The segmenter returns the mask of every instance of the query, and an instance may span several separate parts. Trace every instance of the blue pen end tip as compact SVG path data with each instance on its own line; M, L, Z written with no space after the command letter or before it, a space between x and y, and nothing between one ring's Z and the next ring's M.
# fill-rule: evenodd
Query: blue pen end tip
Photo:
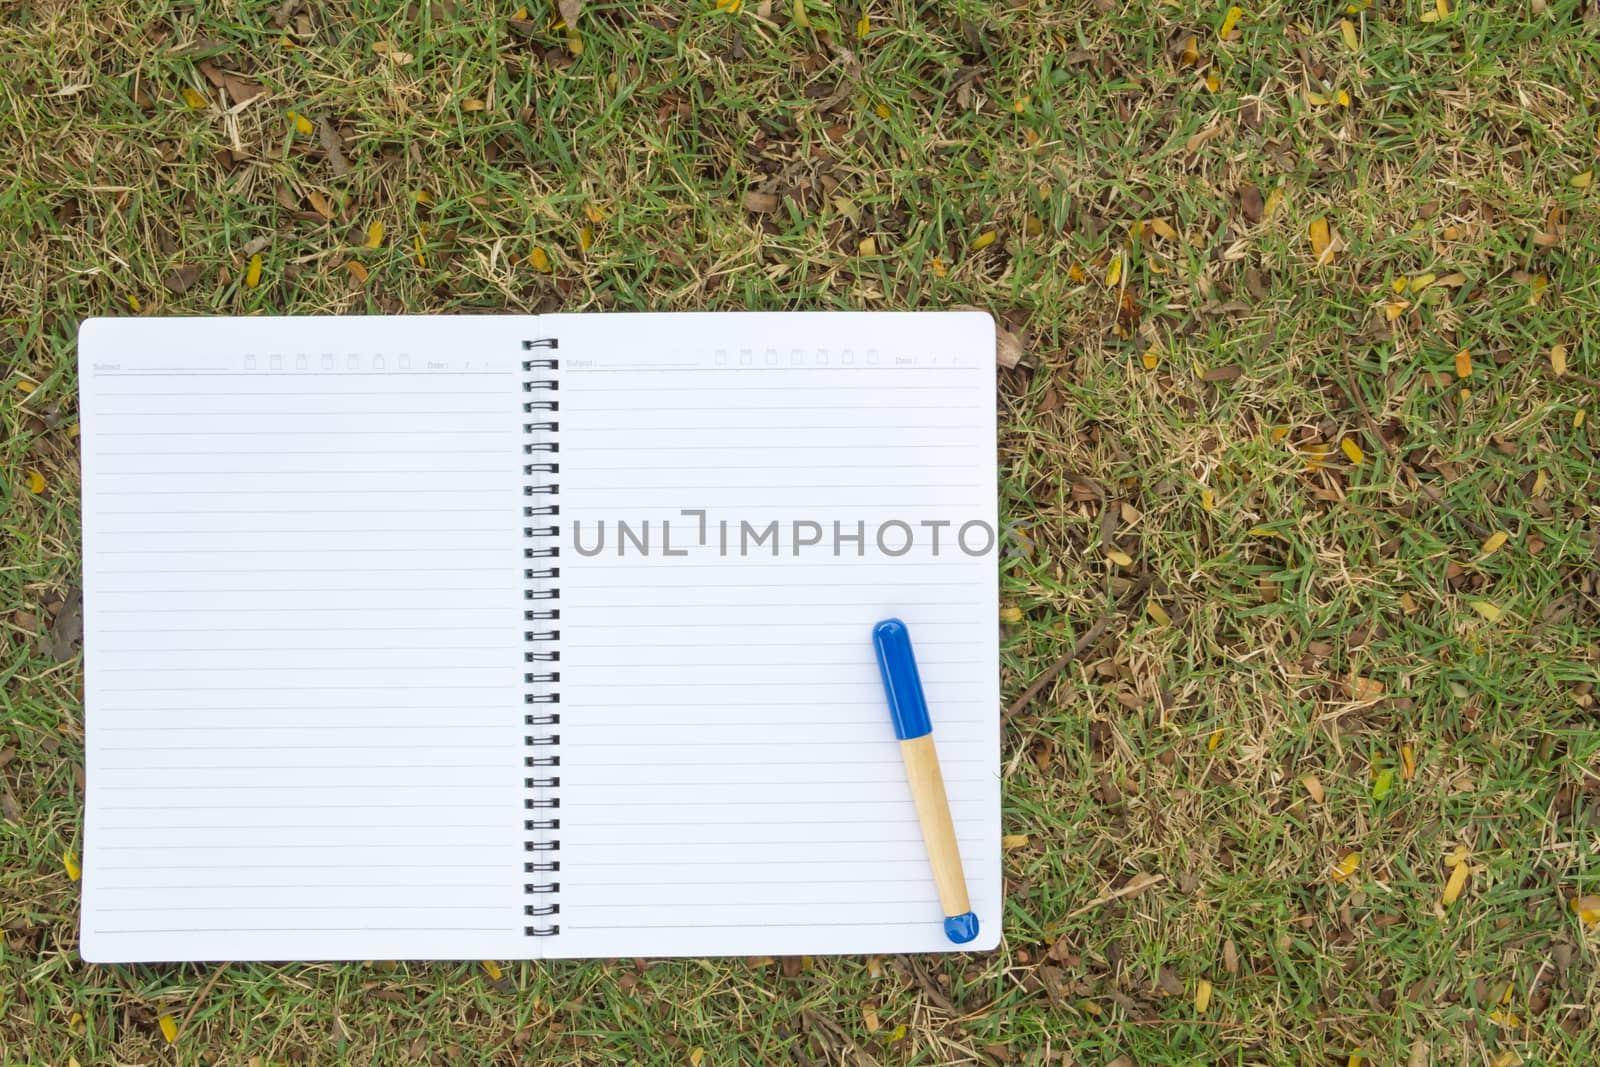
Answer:
M944 929L950 941L957 944L965 944L975 939L979 931L979 923L976 914L970 911L961 915L945 918L944 923Z
M906 629L905 625L899 618L888 618L877 623L873 628L873 636L879 639L895 635Z

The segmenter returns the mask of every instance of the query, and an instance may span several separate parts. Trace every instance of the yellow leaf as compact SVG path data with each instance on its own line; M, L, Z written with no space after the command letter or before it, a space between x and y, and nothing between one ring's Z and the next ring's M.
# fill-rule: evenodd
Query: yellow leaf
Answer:
M63 853L63 864L70 880L77 881L81 878L82 872L80 863L75 852L69 850Z
M1205 979L1199 979L1197 986L1194 1002L1195 1011L1197 1015L1204 1015L1209 1006L1213 990L1212 982Z
M856 25L856 31L859 38L866 38L871 31L871 25L869 16L863 12Z
M1536 476L1531 491L1531 495L1535 497L1541 496L1548 485L1548 476L1541 470L1536 473Z
M1220 744L1224 736L1224 730L1218 727L1209 737L1207 744L1207 752L1214 752Z
M933 256L930 262L930 266L934 275L939 278L945 278L948 274L948 268L939 256Z
M997 231L990 229L979 234L973 241L971 247L973 251L979 251L994 243L997 237Z
M1488 621L1494 623L1500 621L1504 614L1503 610L1489 600L1476 600L1470 602L1470 607Z
M529 10L526 6L518 7L516 12L512 17L512 21L526 21L530 18Z
M549 274L552 270L552 264L548 255L541 246L534 246L528 256L528 263L537 271Z
M1015 99L1012 106L1015 113L1020 114L1024 113L1031 102L1031 96L1027 95L1023 95Z
M419 267L426 267L427 263L426 255L424 251L424 240L422 232L419 230L413 238L414 257Z
M580 252L587 253L593 245L594 239L594 231L592 226L586 225L580 228L579 235L579 240Z
M1155 623L1160 626L1169 626L1172 622L1170 615L1156 600L1147 600L1146 605L1146 612Z
M1441 899L1443 906L1448 907L1458 899L1464 889L1470 869L1467 863L1459 862L1455 864L1444 888Z
M483 100L475 98L467 98L462 101L461 109L466 112L480 112L484 110L486 106Z
M1581 428L1586 418L1586 410L1580 409L1574 412L1573 417L1573 425L1574 429Z
M1600 895L1589 894L1580 898L1573 898L1571 902L1572 909L1584 925L1593 925L1600 921Z
M176 1023L171 1014L162 1014L158 1020L160 1030L165 1040L170 1044L175 1043L178 1035Z
M1106 277L1106 286L1115 288L1121 280L1123 269L1123 254L1119 252L1112 257L1108 266Z
M306 197L315 211L325 219L331 220L334 215L334 209L331 203L322 193L313 189L306 192Z
M142 310L142 306L137 296L133 294L128 294L126 300L131 310L137 313Z
M1355 25L1350 19L1340 19L1340 29L1346 45L1353 52L1359 52L1360 45Z
M1306 775L1301 780L1302 785L1313 802L1319 804L1323 803L1325 799L1325 792L1319 777L1315 775Z
M1035 237L1042 235L1044 228L1042 220L1032 214L1025 217L1023 229L1026 236Z
M29 470L27 476L27 482L30 492L36 495L41 494L45 491L46 485L46 481L42 474L36 470Z
M1350 682L1351 699L1362 702L1375 701L1384 696L1385 688L1381 681L1357 674L1352 674Z
M1485 556L1492 555L1507 543L1509 536L1505 531L1497 531L1484 540L1481 546L1481 554Z
M597 225L603 221L607 217L601 208L591 203L586 203L583 208L586 218L592 223Z
M1394 279L1392 283L1393 293L1398 294L1404 292L1410 281L1404 276L1399 276Z
M491 960L481 960L483 969L492 981L497 981L501 979L503 972L497 961Z
M1000 607L999 616L1001 623L1013 624L1021 622L1023 618L1023 614L1020 608L1012 605L1008 605Z
M1345 89L1339 89L1335 94L1334 101L1341 107L1349 108L1352 102L1350 94Z
M1082 267L1077 264L1070 264L1067 272L1069 280L1074 283L1081 284L1087 280L1087 276Z
M1386 302L1384 309L1385 317L1386 321L1393 322L1404 314L1410 306L1409 302L1400 300Z
M1573 188L1582 189L1588 188L1592 183L1594 175L1594 171L1590 170L1579 173L1572 178L1569 183Z
M890 1043L898 1042L906 1036L907 1028L904 1024L898 1024L891 1033L888 1039Z
M1270 429L1268 435L1270 441L1274 443L1279 443L1286 439L1289 433L1289 427L1285 426L1275 426Z
M1566 375L1567 370L1567 352L1565 344L1557 344L1552 347L1550 354L1550 360L1553 371L1558 377Z
M705 1056L705 1048L697 1046L690 1050L689 1061L692 1067L699 1067Z
M182 95L187 106L192 109L197 109L204 108L207 102L206 98L200 93L194 89L189 87L182 88Z
M305 116L295 111L290 111L286 114L296 132L304 136L311 136L314 131L314 126Z
M1263 208L1263 218L1269 220L1274 217L1282 203L1283 199L1282 187L1273 189L1268 195Z
M1457 353L1454 358L1455 372L1459 379L1470 378L1473 372L1473 365L1470 351L1464 348Z
M1416 770L1416 763L1414 751L1411 745L1405 744L1401 745L1402 778L1408 781L1414 778Z
M1364 455L1362 450L1352 438L1344 438L1341 442L1341 450L1352 464L1358 466L1364 463Z
M1319 107L1325 106L1332 102L1330 97L1320 93L1309 91L1306 92L1306 99L1309 104Z
M809 29L811 25L805 6L805 0L794 0L793 19L796 25L802 29Z
M1159 218L1150 220L1150 228L1156 235L1165 239L1175 241L1179 238L1178 232L1166 220Z
M1249 528L1246 532L1246 536L1261 538L1274 538L1280 536L1279 532L1267 526L1257 525Z
M381 220L375 219L370 222L366 232L364 247L370 249L378 249L382 246L385 230L384 225Z
M1331 869L1331 875L1335 881L1342 882L1351 877L1359 868L1362 857L1360 851L1352 851L1345 856Z
M729 13L737 13L742 7L742 0L716 0L715 6L717 10L723 11Z
M1204 83L1207 91L1214 94L1220 90L1221 82L1219 75L1214 70L1207 75Z
M1002 836L1002 846L1004 850L1013 850L1027 846L1030 840L1028 835L1022 834L1013 834Z
M1180 58L1181 64L1186 67L1193 67L1198 65L1198 58L1197 39L1193 34L1185 39Z
M421 205L430 205L435 201L432 195L427 189L418 189L414 195L415 202Z
M568 51L572 56L578 56L583 53L584 45L581 35L575 29L567 29L565 39ZM742 4L742 0L736 0L732 10L737 11Z
M1213 490L1210 488L1202 488L1200 496L1202 509L1208 513L1214 512L1215 508L1215 499Z
M356 280L358 284L363 284L368 280L370 272L364 264L357 260L351 260L346 262L345 267L346 271Z
M865 257L876 256L878 252L877 243L875 237L870 236L861 240L858 245L858 255Z
M262 256L257 252L250 257L245 278L245 283L247 288L253 289L259 286L262 274Z
M1146 349L1141 356L1141 362L1145 369L1152 371L1156 369L1159 365L1159 352L1153 347Z
M1238 6L1233 6L1228 9L1218 34L1219 40L1227 40L1236 28L1244 13L1243 9Z
M1420 293L1428 288L1436 282L1437 276L1432 273L1424 273L1416 277L1410 281L1410 286L1414 292Z
M1107 559L1120 566L1127 567L1132 566L1134 561L1131 556L1115 548L1107 548L1104 553Z
M21 393L25 395L30 394L36 390L37 384L24 380L18 380L16 383L16 389Z
M1318 265L1324 265L1331 262L1333 254L1333 245L1330 227L1326 217L1319 217L1309 225L1309 237L1313 251L1317 258Z

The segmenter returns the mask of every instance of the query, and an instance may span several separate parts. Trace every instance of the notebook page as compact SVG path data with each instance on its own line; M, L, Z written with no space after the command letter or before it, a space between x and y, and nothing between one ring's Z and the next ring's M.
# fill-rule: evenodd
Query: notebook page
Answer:
M519 343L532 321L518 318L279 319L91 320L80 333L88 777L81 954L93 961L465 957L494 958L530 952L521 921L521 521Z
M994 333L988 317L973 314L544 316L542 330L560 339L561 667L561 931L546 951L560 956L782 954L950 949L869 637L874 622L894 615L908 622L918 654L974 908L983 927L976 949L998 942L1001 907L998 762L997 567L988 535L968 529L971 555L956 543L966 522L995 530Z

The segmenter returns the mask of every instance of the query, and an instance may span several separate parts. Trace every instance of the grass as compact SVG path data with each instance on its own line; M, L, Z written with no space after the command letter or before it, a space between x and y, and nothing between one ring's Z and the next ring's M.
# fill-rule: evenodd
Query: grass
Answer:
M752 3L715 8L591 1L578 19L580 56L544 5L500 5L67 3L0 4L0 314L5 336L1 617L6 629L0 768L0 1061L37 1063L986 1062L1029 1064L1580 1064L1598 1059L1596 937L1569 902L1598 892L1600 545L1596 450L1599 313L1600 12L1587 0L1421 3L1256 4L1220 42L1225 8L1194 3ZM48 636L77 578L73 331L88 315L941 306L992 308L1023 343L1022 365L1001 374L1003 508L1035 546L1004 569L1005 693L1012 700L1098 623L1098 637L1006 724L1006 944L985 957L505 964L198 967L85 967L74 953L77 893L61 855L79 847L83 729L78 656ZM235 106L197 63L267 90ZM1332 252L1319 263L1308 233L1329 222ZM1449 908L1441 894L1458 861L1468 880Z

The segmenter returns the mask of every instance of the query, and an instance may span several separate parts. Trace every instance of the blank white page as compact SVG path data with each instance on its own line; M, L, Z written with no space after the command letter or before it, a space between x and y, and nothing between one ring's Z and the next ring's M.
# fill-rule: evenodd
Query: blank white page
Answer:
M955 542L965 523L996 529L993 322L979 314L697 314L542 316L540 332L560 339L560 397L561 823L560 930L545 952L561 956L780 954L950 950L869 637L874 622L896 615L911 627L981 937L970 948L994 947L1001 928L996 550L977 526L967 529L968 553ZM758 535L779 526L748 553L739 549L744 522Z
M80 331L88 777L81 952L90 961L475 957L525 955L535 948L522 934L522 684L520 344L531 318L286 319L91 320Z

